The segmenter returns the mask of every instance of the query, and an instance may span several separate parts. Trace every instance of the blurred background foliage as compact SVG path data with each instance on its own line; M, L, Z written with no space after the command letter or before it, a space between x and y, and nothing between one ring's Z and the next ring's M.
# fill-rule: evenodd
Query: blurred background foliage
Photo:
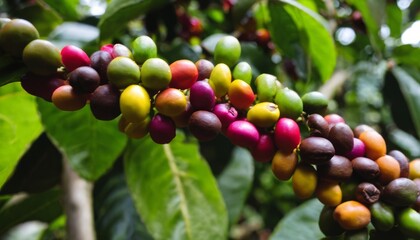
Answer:
M104 43L122 43L129 47L134 38L143 34L151 36L158 45L159 56L170 62L185 58L195 61L202 58L212 59L212 51L217 40L225 34L235 35L242 43L242 59L252 65L254 78L261 73L269 73L277 76L284 85L296 90L300 95L313 90L325 91L330 99L329 111L341 114L352 128L361 123L371 125L381 132L387 141L389 149L399 149L412 159L420 156L420 1L404 0L347 1L329 0L272 0L264 1L242 0L108 0L5 0L0 2L0 17L23 18L32 22L39 31L42 38L48 39L59 47L69 44L80 46L89 54L97 50ZM294 196L290 182L280 182L272 176L270 165L246 160L250 156L245 153L238 153L225 137L221 136L212 141L200 144L200 152L207 160L224 196L229 194L229 181L243 181L239 199L234 198L228 208L234 208L236 200L243 203L243 211L232 210L237 219L230 222L230 239L285 239L299 232L303 223L308 228L318 220L311 211L319 211L320 205L314 200L305 203ZM65 217L59 207L59 186L61 165L56 163L62 156L50 139L44 134L39 135L28 150L23 152L12 174L0 190L0 233L7 239L65 239L64 223ZM123 177L124 172L123 159L119 158L95 178L94 203L96 228L99 239L151 239L139 216L134 214L134 205ZM2 58L0 68L0 82L4 84L17 81L22 67ZM10 84L0 89L2 93L15 90ZM309 237L318 236L320 231L316 229L309 232ZM18 199L22 192L31 194L28 198ZM307 239L304 233L300 232L302 239ZM243 161L233 165L238 158ZM226 173L227 169L236 173ZM237 173L237 178L230 178Z

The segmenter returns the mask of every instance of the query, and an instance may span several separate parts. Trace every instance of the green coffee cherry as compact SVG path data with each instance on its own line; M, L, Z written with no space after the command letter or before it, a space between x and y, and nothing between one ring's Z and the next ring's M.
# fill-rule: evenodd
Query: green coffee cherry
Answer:
M376 229L382 231L388 231L393 228L395 224L395 220L393 210L391 207L384 203L380 202L377 202L370 206L371 215L371 219L372 223L375 228Z
M157 47L154 41L149 37L145 35L141 36L140 36L133 40L132 45L133 55L135 62L141 65L148 59L151 58L156 58L157 56Z
M60 54L60 50L56 47L50 42L46 40L37 39L32 41L24 48L23 53L23 60L29 71L38 75L47 76L56 73L58 68L62 66L61 56Z
M397 214L398 226L398 228L407 236L416 239L420 239L420 213L416 212L414 209L410 208L406 208L402 210Z
M230 67L233 67L239 60L241 53L241 46L237 38L236 38L232 36L223 36L217 43L214 52L214 60L216 64L221 63L223 63Z
M109 64L107 70L107 76L109 81L119 88L122 89L130 85L139 83L140 79L140 69L138 65L131 59L127 57L115 57Z
M316 113L323 115L325 114L328 106L328 99L321 93L317 91L313 91L307 93L302 96L303 105L303 109L307 114L311 114Z
M255 83L257 91L258 101L261 102L274 102L274 98L276 94L278 87L279 84L280 86L280 83L274 75L268 74L261 74L255 79Z
M170 67L167 62L162 59L158 58L148 58L143 64L141 68L142 75L141 80L142 84L147 88L155 90L160 90L166 88L169 84L171 80L172 76L171 72Z
M252 69L250 65L246 62L240 62L234 67L233 72L233 79L239 79L244 81L250 85L251 85L252 77Z
M36 28L29 21L22 19L15 19L8 21L7 20L1 24L0 37L0 45L3 50L13 56L18 57L22 57L23 50L26 46L28 44L32 41L39 38L39 34Z
M297 119L302 114L303 110L303 104L302 100L298 94L293 90L288 88L279 88L276 93L274 101L279 107L282 117L285 117L293 119Z

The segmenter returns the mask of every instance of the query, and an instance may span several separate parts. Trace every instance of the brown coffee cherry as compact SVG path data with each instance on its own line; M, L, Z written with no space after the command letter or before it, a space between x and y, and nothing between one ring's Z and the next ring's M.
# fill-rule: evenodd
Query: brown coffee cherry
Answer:
M335 123L331 128L329 132L328 138L334 146L336 154L338 155L342 155L351 151L354 143L353 140L354 137L352 129L345 123Z
M387 154L395 158L398 162L400 166L400 177L408 178L409 176L409 159L400 151L396 150L392 150Z
M213 113L208 111L203 110L199 110L194 112L191 116L188 123L188 127L191 133L200 141L208 141L214 139L221 131L222 126L220 121L217 116Z
M380 170L378 164L374 161L370 159L363 157L357 157L352 160L353 172L359 177L365 180L370 180L374 179L379 176L380 172Z
M328 123L322 115L318 114L310 114L307 119L307 124L309 128L310 134L312 136L322 137L327 138L329 133L329 125Z
M111 120L117 118L121 114L119 102L120 94L121 94L119 90L116 86L109 84L105 84L96 88L96 89L92 94L90 100L90 107L91 111L95 117L99 120Z
M394 206L404 207L409 206L415 203L419 195L419 188L414 181L407 178L397 178L389 183L389 184L385 186L383 193L383 200L388 203Z
M299 153L302 161L311 164L322 164L327 162L334 156L335 152L334 146L332 144L329 140L321 137L309 137L302 140L299 147Z
M100 82L100 77L96 70L90 67L86 66L82 66L77 68L70 73L69 82L69 83L77 93L83 94L88 93L92 93L99 86Z
M86 105L87 101L87 99L85 95L80 95L76 93L71 85L64 85L60 87L59 87L53 92L52 97L52 102L55 106L61 110L66 111L75 111L81 109Z
M355 192L356 200L366 205L370 205L378 201L380 197L381 192L380 191L374 184L366 182L363 182L358 185Z
M317 168L318 175L319 177L333 180L341 182L348 180L352 175L353 170L351 161L343 156L335 155L330 160L323 164L318 165Z

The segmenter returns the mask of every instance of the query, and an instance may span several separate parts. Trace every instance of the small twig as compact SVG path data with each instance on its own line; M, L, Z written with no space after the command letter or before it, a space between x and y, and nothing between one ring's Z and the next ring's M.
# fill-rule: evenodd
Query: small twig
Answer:
M70 166L67 159L63 158L63 168L62 183L64 194L64 205L67 221L67 239L78 240L95 240L95 236L92 201L92 194L93 184L79 177Z
M328 99L332 99L337 91L337 90L341 88L350 75L348 71L346 70L337 70L332 76L326 83L319 88L319 92L323 93Z

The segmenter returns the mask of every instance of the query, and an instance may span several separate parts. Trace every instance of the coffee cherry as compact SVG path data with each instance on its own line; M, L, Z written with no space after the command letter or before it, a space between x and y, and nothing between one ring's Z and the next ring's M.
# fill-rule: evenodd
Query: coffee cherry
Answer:
M222 63L226 64L227 66L232 67L237 63L240 57L241 53L241 46L237 38L236 38L232 36L223 36L217 43L214 52L214 59L217 64Z
M215 95L213 90L208 82L204 81L197 81L192 86L191 85L189 98L193 109L198 110L204 110L211 111L213 108L215 104Z
M353 149L353 139L354 137L352 129L346 124L344 123L338 123L334 125L330 129L329 133L328 138L333 145L335 149L336 154L341 155L342 155L349 152Z
M325 236L329 237L338 236L342 234L345 231L334 218L333 215L335 208L335 207L324 206L321 211L318 221L318 224L321 231Z
M326 163L317 165L317 171L319 176L325 179L328 179L336 181L341 182L348 180L352 175L353 170L351 161L343 156L335 155L328 161Z
M405 235L414 239L419 239L420 237L420 213L416 212L414 209L408 208L404 208L404 209L398 212L396 218L398 223L398 227L404 234Z
M274 101L278 106L280 110L282 118L283 117L294 119L297 119L302 114L303 110L303 105L302 100L298 94L294 91L292 89L286 88L278 88L275 96Z
M376 202L369 207L371 214L371 221L376 230L383 231L387 231L391 230L394 226L395 224L395 220L393 210L393 208L385 203L381 202Z
M307 125L309 129L310 133L311 136L322 137L327 138L329 133L329 125L325 118L323 117L319 114L310 114L307 119Z
M232 76L233 74L233 79L238 79L242 80L248 84L251 85L252 75L252 69L248 62L240 62L234 67L233 71Z
M228 91L231 83L232 77L230 69L226 64L220 63L215 66L210 75L209 79L209 83L212 88L214 91L215 95L219 98L225 95Z
M117 57L112 60L109 64L107 68L107 75L109 82L113 84L119 88L119 89L123 89L133 84L139 83L140 79L140 69L138 65L131 59L127 57L121 57Z
M407 178L397 178L388 183L385 187L383 191L382 199L386 202L393 206L402 207L406 207L410 206L415 203L420 193L420 189L414 181Z
M318 200L325 205L333 207L338 205L341 203L342 199L342 192L340 187L339 182L327 180L320 179L318 182L315 192L315 194Z
M238 112L237 111L234 107L227 103L219 103L218 105L217 103L213 109L213 113L218 117L221 122L222 126L222 131L226 131L230 124L236 120L237 120L238 116Z
M399 178L400 174L400 166L397 160L394 158L388 155L383 155L385 156L380 157L374 161L378 164L380 170L379 181L384 185L388 184L390 182L395 179Z
M386 153L386 145L385 141L381 135L378 132L370 130L372 131L365 131L360 134L359 139L363 142L365 146L366 156L371 159L375 160L385 155Z
M256 146L256 147L250 150L251 154L256 162L268 162L272 160L276 152L276 149L272 135L268 134L260 134L260 137Z
M304 111L308 114L310 114L317 113L321 115L324 115L327 109L328 105L328 99L321 93L316 91L312 91L307 93L302 96L303 107L303 111Z
M412 160L409 164L409 178L413 180L413 179L420 178L420 158L419 158Z
M88 93L92 93L99 86L100 82L100 77L96 70L90 67L86 66L82 66L75 69L75 70L70 73L69 79L69 83L77 93L83 94Z
M114 44L112 48L112 52L111 54L113 58L121 57L125 57L133 60L133 56L131 50L123 44L117 43L118 44Z
M409 176L409 161L407 157L400 151L396 150L392 150L387 154L395 158L398 162L400 166L400 177L408 178Z
M280 112L276 104L269 102L262 102L255 105L248 111L247 116L247 120L259 127L267 128L269 127L273 127L274 125L278 120L280 116Z
M112 55L105 51L100 50L93 53L90 58L91 66L91 67L97 71L99 75L101 80L101 84L104 84L108 82L107 69L109 64L112 60L113 59Z
M237 120L233 122L232 122L227 129L226 134L226 135L231 142L235 145L246 148L251 149L256 147L258 143L260 136L259 132L253 124L247 121L241 120Z
M96 89L92 94L90 98L90 108L93 115L99 120L111 120L117 118L121 114L120 105L120 101L119 103L121 93L118 88L111 84L105 84L96 88Z
M298 163L298 155L296 151L294 151L291 153L286 153L286 154L280 151L277 151L274 156L272 160L271 166L273 174L274 174L277 179L285 181L290 179L292 176L295 170Z
M221 131L222 126L220 121L217 116L213 113L208 111L202 110L197 111L193 112L189 120L188 124L188 128L191 133L200 141L208 141L214 139Z
M336 221L341 225L341 227L347 230L354 230L361 229L365 227L369 224L371 219L371 215L369 209L359 202L355 201L347 201L342 203L335 208L333 216Z
M113 50L114 44L104 44L106 45L102 45L100 48L100 51L104 51L108 52L112 57L113 55Z
M130 122L142 122L148 116L150 112L151 104L149 95L145 89L141 86L137 85L130 85L121 93L120 100L120 107L122 115Z
M55 90L59 87L65 84L65 80L61 79L58 77L54 75L50 76L38 76L28 72L29 73L27 73L21 77L21 85L24 90L30 94L35 96L40 97L47 101L51 102L52 95L54 91Z
M131 44L133 51L133 55L134 59L137 63L141 65L148 59L157 57L157 47L155 43L149 36L143 35L144 36L140 36L133 40L132 44Z
M335 150L331 142L325 138L319 137L309 137L302 140L299 147L299 153L302 161L311 164L324 164L328 162L335 154Z
M53 92L52 97L52 103L59 109L65 111L75 111L81 109L86 105L87 101L87 99L85 95L80 95L76 93L71 85L64 85L59 87Z
M33 24L26 20L22 19L12 19L4 24L0 30L0 46L5 52L10 54L15 57L21 58L24 48L32 41L39 38L39 34L37 30L33 25Z
M378 164L374 161L368 158L362 157L356 157L358 158L354 158L351 162L352 162L353 171L355 174L357 176L364 180L372 180L376 178L380 174L380 170Z
M171 142L174 137L175 139L176 133L176 128L175 124L172 119L168 117L158 113L152 119L149 126L149 131L151 139L156 143L161 144L165 144Z
M170 66L172 77L172 78L169 84L169 87L181 89L186 89L191 88L192 85L197 81L198 77L198 71L196 66L193 62L189 60L183 59L184 60L179 60L172 63Z
M63 64L68 72L71 72L77 68L83 66L90 66L90 59L88 55L80 48L76 46L72 45L67 45L61 49L61 56Z
M228 92L230 103L238 109L242 109L245 110L249 108L253 103L255 99L255 96L253 91L250 85L245 82L241 80L237 79L232 82L229 87Z
M128 123L126 127L124 128L124 132L127 136L131 138L138 139L145 137L149 132L149 126L151 121L150 117L145 118L142 122L134 123Z
M29 70L31 72L38 75L47 76L52 75L56 73L58 68L62 66L60 50L56 47L50 42L46 40L37 39L32 41L24 48L23 53L23 61Z
M169 84L172 78L170 66L162 59L158 58L148 58L143 64L141 68L142 73L141 80L144 87L154 90L160 90L166 88Z
M258 75L256 79L255 80L256 89L257 93L257 97L260 102L275 102L274 98L277 92L277 90L281 84L280 83L274 75L264 73L259 75ZM276 102L277 104L280 102Z
M198 79L196 80L200 80L209 79L210 77L210 75L214 67L213 63L211 61L204 59L199 59L195 64L197 68L198 72Z
M357 138L353 138L353 147L351 151L343 155L351 160L358 157L363 157L365 154L365 147L363 142Z
M285 153L289 153L293 151L300 143L301 139L300 135L300 131L299 127L295 121L291 119L287 118L280 118L278 122L276 124L274 132L275 143L279 150Z
M187 105L187 101L186 97L183 92L177 89L173 88L167 88L159 93L156 97L155 102L155 106L159 113L163 114L163 115L171 117L176 116L182 113L185 109Z
M317 184L317 176L315 168L311 165L306 163L300 162L297 166L292 177L292 183L293 191L298 198L303 199L307 199L311 197L315 192Z
M329 123L328 124L332 126L338 123L345 123L345 122L344 118L337 114L333 113L332 114L328 114L324 116L325 120Z
M361 182L357 187L355 193L356 200L366 205L370 205L375 203L379 200L381 193L379 189L373 184L368 182Z

